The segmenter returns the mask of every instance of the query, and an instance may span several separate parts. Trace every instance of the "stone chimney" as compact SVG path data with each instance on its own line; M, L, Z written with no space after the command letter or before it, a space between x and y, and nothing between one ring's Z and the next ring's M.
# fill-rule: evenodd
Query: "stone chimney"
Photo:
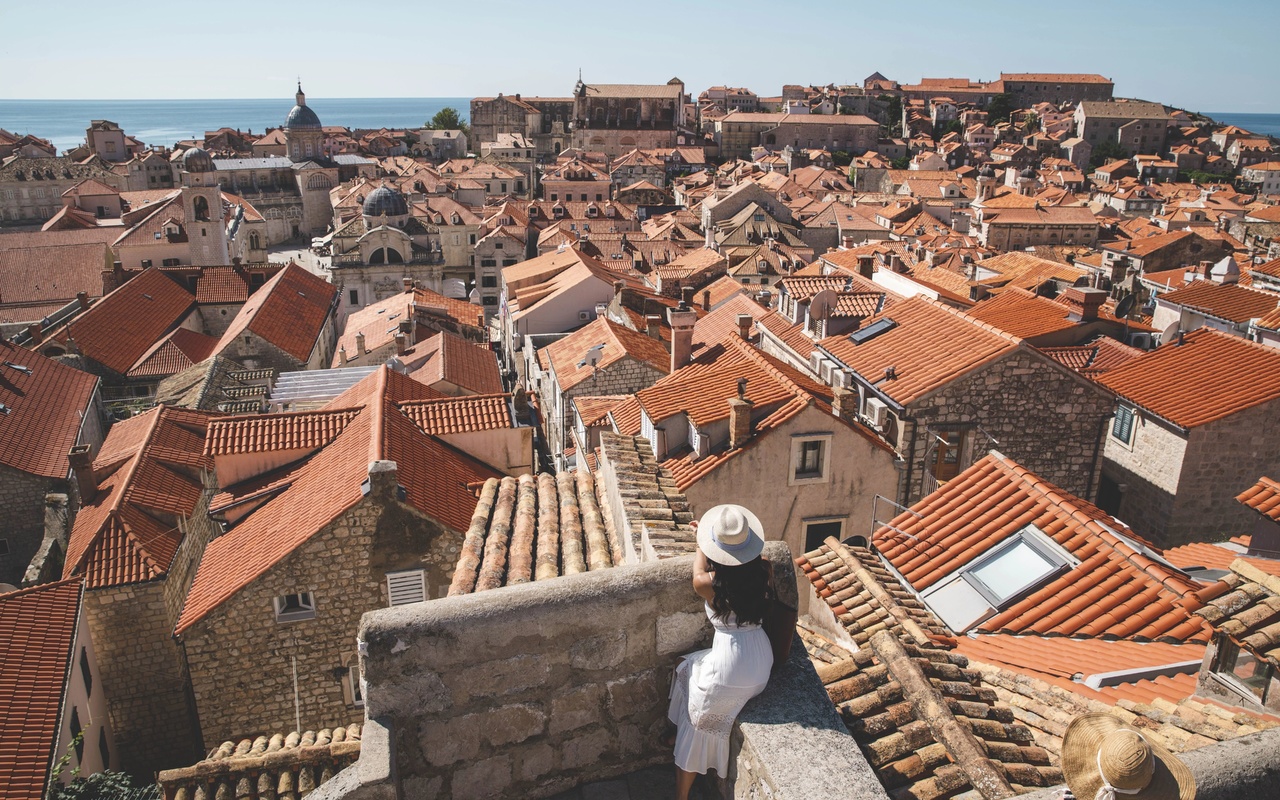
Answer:
M851 235L844 235L841 240L841 247L845 250L851 249L855 246L854 237Z
M872 281L875 268L874 263L874 255L858 256L858 274L862 277Z
M34 322L29 324L27 329L29 334L31 337L31 345L39 345L43 340L43 330L41 322Z
M338 353L338 367L345 367L347 364L347 354L344 346L340 346Z
M751 331L754 321L750 314L743 313L736 316L736 320L739 336L745 340L749 340L751 336Z
M402 279L402 283L405 293L412 293L414 289L414 280L410 277L404 277Z
M621 280L618 280L613 283L614 294L614 298L620 302L620 300L626 285L625 281Z
M367 354L366 345L366 340L365 336L362 332L358 332L355 337L356 348L358 356L362 356Z
M362 493L386 501L398 499L398 467L397 462L388 460L371 461L368 467L368 478L362 488Z
M739 393L738 397L729 400L730 411L729 416L729 449L735 449L742 447L750 438L752 434L752 424L751 415L753 403L745 397L746 379L739 379L738 385Z
M857 391L838 386L833 388L832 412L836 416L850 423L857 423L858 407L859 396Z
M671 328L670 372L674 372L688 363L691 357L692 342L696 313L683 302L679 306L667 309L668 320Z
M400 320L398 323L398 333L403 334L408 338L411 344L414 322L412 318Z
M1091 288L1079 287L1071 287L1062 293L1063 302L1068 307L1068 320L1075 322L1091 322L1097 320L1099 308L1103 305L1108 295L1106 291Z
M87 292L83 291L77 292L76 298L81 311L87 310L90 306Z
M690 286L681 286L681 305L687 307L691 307L693 303L694 292L694 288Z
M394 336L396 355L401 356L405 355L408 349L408 338L406 334L398 331Z
M98 484L92 465L92 454L90 445L76 445L71 448L68 454L68 459L80 496L81 505L92 502L98 493Z
M711 312L711 291L708 289L703 291L702 296L702 307L705 312Z
M661 315L646 315L645 319L646 323L646 331L648 336L656 340L660 340Z

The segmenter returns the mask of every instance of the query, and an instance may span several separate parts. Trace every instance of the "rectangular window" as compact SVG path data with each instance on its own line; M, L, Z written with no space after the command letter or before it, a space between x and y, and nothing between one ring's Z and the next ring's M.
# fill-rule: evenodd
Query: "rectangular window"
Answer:
M1116 439L1126 445L1131 445L1133 437L1133 431L1134 413L1133 409L1125 406L1119 406L1116 411L1111 434Z
M792 458L790 483L793 485L807 483L824 482L828 480L827 462L829 458L830 433L822 435L794 437L792 444Z
M1233 683L1242 687L1257 698L1258 702L1265 702L1275 669L1266 660L1261 660L1223 635L1220 641L1215 672L1225 676Z
M313 597L310 592L300 592L276 597L274 601L276 622L287 622L307 620L315 618L315 606Z
M358 290L349 290L349 304L354 306L359 304L358 295Z
M834 537L838 540L842 539L844 518L835 518L833 519L818 519L804 520L805 552L810 552L820 547L828 537Z
M106 726L99 728L98 744L103 770L109 769L110 765L110 750L107 735Z
M79 666L84 684L87 698L92 696L93 678L87 653L87 649L82 647L79 657Z
M481 286L484 288L497 288L497 280L495 275L484 275L481 279Z
M386 575L389 601L389 606L395 606L423 602L427 599L425 585L425 571L420 569L390 573Z
M76 753L77 759L77 766L83 759L83 752L84 748L83 735L83 730L78 712L78 708L73 707L70 719L69 727Z
M363 689L362 679L358 665L353 665L348 672L348 679L350 686L350 694L352 701L352 705L359 708L364 706Z

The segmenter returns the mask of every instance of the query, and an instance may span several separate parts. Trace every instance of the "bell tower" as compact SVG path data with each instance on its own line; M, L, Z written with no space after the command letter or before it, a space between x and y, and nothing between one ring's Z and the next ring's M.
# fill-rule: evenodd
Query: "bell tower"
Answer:
M182 160L181 179L181 195L185 216L185 231L188 238L190 264L203 266L222 266L230 263L221 188L218 183L212 157L202 148L192 148L185 153Z

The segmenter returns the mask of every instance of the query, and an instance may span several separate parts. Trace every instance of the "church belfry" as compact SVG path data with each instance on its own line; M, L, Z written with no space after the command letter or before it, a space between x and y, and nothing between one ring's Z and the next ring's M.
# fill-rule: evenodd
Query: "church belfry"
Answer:
M306 104L306 98L299 82L295 97L296 103L287 116L283 126L286 143L287 158L296 163L323 158L327 155L323 152L324 134L320 121L315 113Z

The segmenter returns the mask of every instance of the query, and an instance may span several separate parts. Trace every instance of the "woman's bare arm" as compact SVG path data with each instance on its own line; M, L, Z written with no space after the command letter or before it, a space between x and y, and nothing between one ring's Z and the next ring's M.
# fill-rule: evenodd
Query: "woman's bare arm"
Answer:
M713 581L713 576L708 567L708 559L698 546L694 562L692 583L695 592L707 602L711 602L714 598ZM697 522L693 521L692 526L696 532Z

